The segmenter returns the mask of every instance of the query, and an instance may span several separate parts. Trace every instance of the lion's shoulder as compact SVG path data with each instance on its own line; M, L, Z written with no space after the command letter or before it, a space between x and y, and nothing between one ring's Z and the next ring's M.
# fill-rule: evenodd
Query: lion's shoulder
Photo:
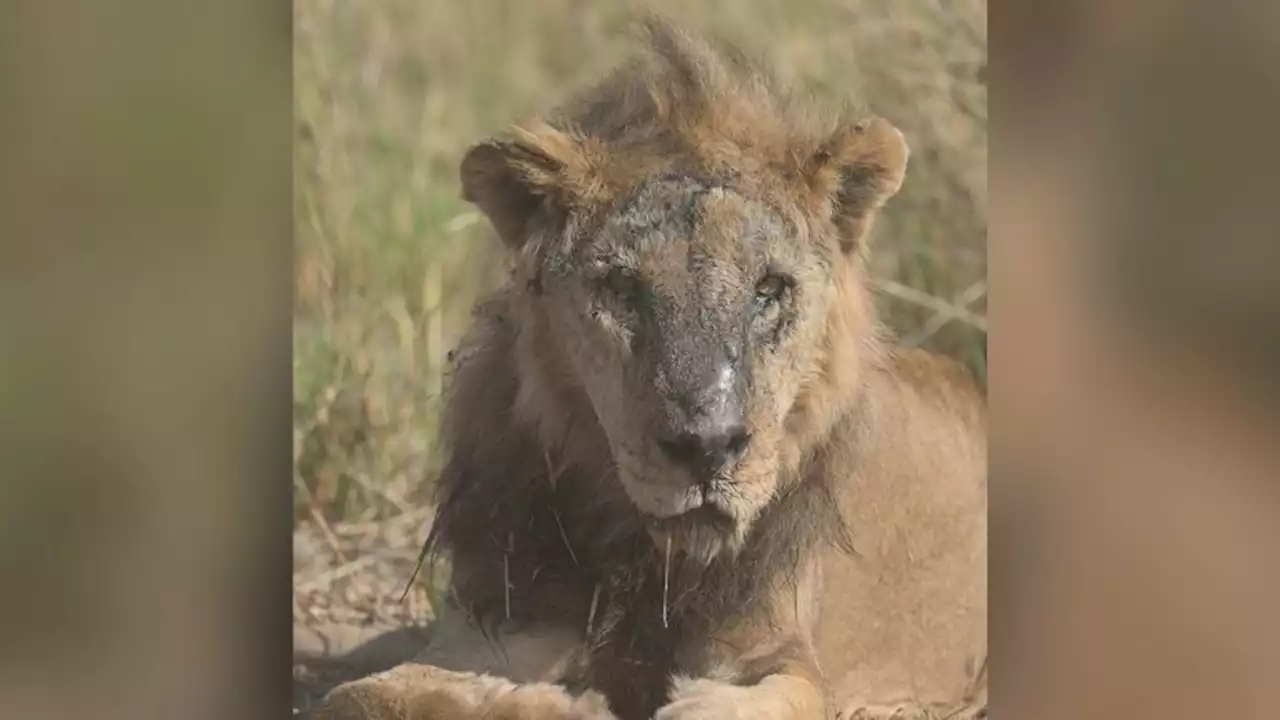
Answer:
M880 366L880 371L900 393L908 393L918 398L918 403L912 403L909 407L923 407L950 416L967 425L984 420L986 402L984 393L969 369L952 358L917 348L895 348L886 354L884 362Z

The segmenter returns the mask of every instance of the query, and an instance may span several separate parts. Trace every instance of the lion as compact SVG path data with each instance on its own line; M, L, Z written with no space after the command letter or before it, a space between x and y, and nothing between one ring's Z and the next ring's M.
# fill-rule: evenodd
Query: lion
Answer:
M986 712L986 424L983 392L959 365L920 350L896 347L875 317L866 261L874 216L902 186L910 149L893 124L787 90L745 53L648 18L643 53L556 110L469 148L459 167L463 196L486 216L510 257L508 282L477 306L473 326L453 356L444 428L449 454L438 480L438 508L424 552L433 568L448 560L448 595L427 646L414 662L336 688L324 699L318 718L507 719L803 720L888 716L904 711Z

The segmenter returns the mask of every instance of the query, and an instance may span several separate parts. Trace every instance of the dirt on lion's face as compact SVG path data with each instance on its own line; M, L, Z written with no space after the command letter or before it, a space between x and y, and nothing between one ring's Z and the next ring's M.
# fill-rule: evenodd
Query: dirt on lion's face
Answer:
M724 550L738 548L756 517L776 492L780 474L777 445L800 388L797 380L813 362L814 337L832 292L829 266L839 251L810 240L808 233L764 202L750 198L726 182L684 174L666 174L647 179L609 213L566 243L562 266L588 270L556 274L557 259L549 259L543 298L556 309L553 330L580 379L608 441L622 486L637 508L652 519L654 532L690 554L708 559Z

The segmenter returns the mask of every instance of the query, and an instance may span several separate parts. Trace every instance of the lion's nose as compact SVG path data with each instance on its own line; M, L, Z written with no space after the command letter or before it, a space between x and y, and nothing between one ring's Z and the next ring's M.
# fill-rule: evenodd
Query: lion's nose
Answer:
M739 418L731 418L726 421L701 423L690 431L681 433L672 437L660 439L658 443L665 454L673 461L687 468L700 480L707 479L719 470L740 458L746 450L750 437L746 427Z

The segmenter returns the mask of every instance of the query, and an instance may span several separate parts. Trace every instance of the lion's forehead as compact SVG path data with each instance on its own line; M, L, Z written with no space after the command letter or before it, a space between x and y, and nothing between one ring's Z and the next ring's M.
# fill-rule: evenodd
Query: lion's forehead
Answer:
M718 275L732 274L735 269L745 274L756 274L764 264L795 249L788 241L794 234L781 213L767 203L743 193L733 183L731 177L713 177L671 173L652 177L642 182L618 203L605 220L589 252L605 259L618 258L642 271L677 274L701 268Z

